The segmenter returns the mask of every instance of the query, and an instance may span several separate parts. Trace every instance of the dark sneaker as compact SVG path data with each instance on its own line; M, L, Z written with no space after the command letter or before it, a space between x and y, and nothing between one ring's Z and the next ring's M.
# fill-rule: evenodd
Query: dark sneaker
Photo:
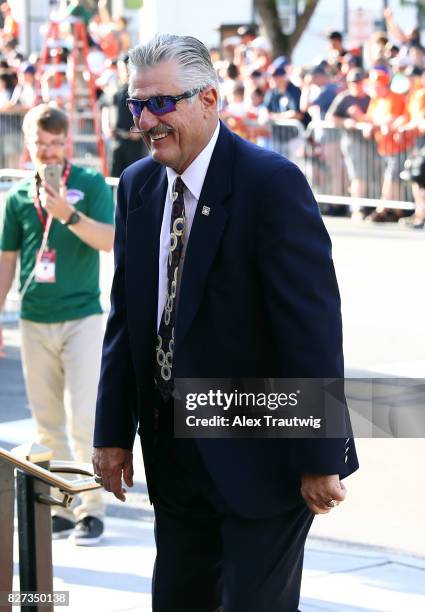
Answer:
M425 225L425 219L418 217L414 214L409 216L399 219L399 224L405 227L411 228L414 229L423 229Z
M103 521L94 516L87 516L77 522L74 530L70 538L76 545L88 546L97 544L102 538L104 527Z
M55 514L52 518L52 539L59 539L67 537L74 531L75 523L65 518Z

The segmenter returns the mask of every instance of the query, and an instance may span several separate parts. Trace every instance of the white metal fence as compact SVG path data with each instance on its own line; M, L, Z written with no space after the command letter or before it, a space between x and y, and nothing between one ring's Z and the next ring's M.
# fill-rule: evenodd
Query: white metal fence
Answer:
M403 169L405 158L423 145L424 140L401 130L397 135L398 139L405 140L406 145L402 147L387 145L387 156L380 155L374 138L365 139L360 129L347 131L324 121L311 122L306 129L300 121L289 120L276 122L272 125L272 137L271 148L287 157L299 165L305 174L319 202L347 205L351 203L349 190L350 178L347 168L354 163L357 174L364 183L363 205L376 208L381 202L381 192L386 168L390 162L394 165L394 193L392 202L386 202L387 208L413 209L413 199L410 185L400 179L399 173Z

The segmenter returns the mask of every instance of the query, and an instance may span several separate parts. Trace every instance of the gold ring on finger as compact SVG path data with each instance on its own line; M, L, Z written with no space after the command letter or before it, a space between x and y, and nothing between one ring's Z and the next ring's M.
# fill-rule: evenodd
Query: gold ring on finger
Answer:
M325 503L328 508L333 508L337 506L338 504L339 503L335 500L332 499Z

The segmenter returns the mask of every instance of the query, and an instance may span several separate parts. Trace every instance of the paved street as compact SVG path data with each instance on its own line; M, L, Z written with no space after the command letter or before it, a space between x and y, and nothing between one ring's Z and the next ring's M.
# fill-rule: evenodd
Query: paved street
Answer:
M332 238L334 259L342 298L344 329L344 345L346 364L346 376L359 375L363 372L401 376L425 377L425 328L422 323L425 300L425 284L422 279L422 268L425 244L425 232L399 228L393 224L354 224L346 218L327 218L326 222Z
M326 222L332 238L334 259L342 298L344 329L344 348L346 364L346 376L404 376L425 378L425 328L422 323L425 300L425 283L421 282L423 256L425 251L425 232L406 230L392 225L354 224L348 219L327 217ZM423 528L423 509L425 505L425 448L424 439L358 439L357 446L362 468L347 481L348 491L347 501L332 516L318 517L310 533L329 538L389 547L425 557L425 532Z
M425 446L422 440L361 439L357 442L362 469L347 480L348 493L347 502L329 514L315 519L307 547L302 596L302 612L318 610L356 612L373 610L401 612L425 610L425 532L423 526L423 509L425 505ZM425 233L407 231L392 227L357 226L346 219L327 219L327 225L332 236L335 264L342 294L347 375L356 376L384 375L425 377L425 332L422 323L425 286L421 278ZM125 505L107 496L107 534L101 546L90 549L74 548L68 541L54 542L55 588L71 591L71 610L89 610L95 600L97 608L103 611L114 610L150 609L150 577L154 557L153 516L147 497L140 452L136 451L136 484ZM19 333L14 325L6 328L7 358L0 363L0 447L9 448L34 439L34 428L26 404L19 359Z

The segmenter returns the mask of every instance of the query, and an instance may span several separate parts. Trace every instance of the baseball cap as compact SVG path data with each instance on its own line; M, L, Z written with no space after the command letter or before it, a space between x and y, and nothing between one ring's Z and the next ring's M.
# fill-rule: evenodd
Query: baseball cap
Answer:
M290 62L286 56L279 56L269 65L268 71L271 76L281 76L286 75L286 68Z
M36 73L36 67L31 64L27 62L25 62L21 64L19 68L19 71L26 74L27 73L29 73L33 75Z
M349 65L354 68L360 68L361 66L361 57L358 56L350 53L346 53L342 58L342 63L346 65Z
M280 76L285 76L287 73L284 67L282 66L270 71L269 70L269 75L273 77Z
M249 75L250 77L255 78L259 78L263 76L263 74L260 70L256 69L254 69Z
M248 26L240 26L237 30L238 37L239 36L244 36L248 35L256 37L257 35L257 27L252 25Z
M329 33L328 38L330 40L331 40L335 39L342 40L342 33L338 31L333 31Z
M320 65L317 65L308 70L308 74L312 75L313 76L326 76L327 74L327 72L324 66Z
M354 68L349 71L346 78L347 83L355 83L360 82L366 79L367 77L367 73L363 70L358 68Z

